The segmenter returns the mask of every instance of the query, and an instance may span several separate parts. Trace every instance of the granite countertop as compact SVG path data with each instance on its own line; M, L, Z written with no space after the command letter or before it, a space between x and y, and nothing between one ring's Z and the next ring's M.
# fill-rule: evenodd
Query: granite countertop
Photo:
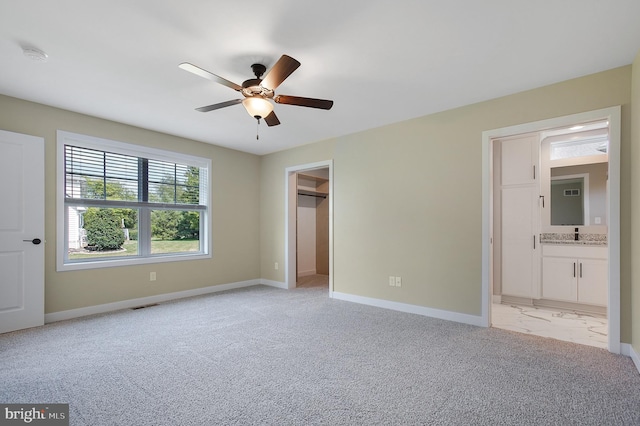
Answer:
M542 233L540 237L540 244L565 245L576 245L599 246L607 246L607 234L579 234L579 240L576 242L574 233Z

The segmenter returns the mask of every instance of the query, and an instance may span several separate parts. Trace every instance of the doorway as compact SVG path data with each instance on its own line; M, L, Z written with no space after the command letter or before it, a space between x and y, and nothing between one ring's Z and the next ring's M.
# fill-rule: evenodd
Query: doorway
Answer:
M497 195L493 183L494 175L499 168L494 157L494 141L511 137L515 135L536 134L540 135L553 129L569 128L577 123L590 123L600 121L606 121L608 125L609 142L608 157L608 179L606 216L609 220L606 230L607 247L600 250L605 252L609 267L604 269L590 259L586 262L576 259L570 261L568 268L577 265L577 277L580 272L579 267L592 268L604 276L606 283L604 299L608 301L606 313L606 324L609 352L620 353L620 222L619 218L620 192L620 107L611 108L483 132L483 314L483 322L487 327L492 325L492 304L495 292L496 276L500 277L502 270L496 270L494 254L496 243L500 243L496 237L496 232L500 238L500 231L496 228L494 218L496 214L495 199ZM536 272L541 275L539 280L534 280L534 285L526 295L524 302L545 299L545 289L541 284L545 280L544 273L553 269L558 263L549 262L547 269L542 266L542 256L539 251L540 267L534 265ZM548 229L541 227L541 231L529 236L532 248L537 241L536 249L541 251L540 239ZM543 191L539 193L539 203L550 203L549 194ZM560 256L556 246L546 254ZM568 300L566 296L559 297L553 296L548 299ZM538 168L538 178L545 168ZM588 286L589 282L585 277L583 285ZM581 255L568 254L566 261L569 257ZM551 178L546 175L548 184ZM586 290L580 294L588 294ZM588 257L597 255L588 254Z
M288 289L306 285L316 285L320 283L326 283L331 297L333 290L333 167L332 160L289 167L285 171L285 179L286 185L285 202L285 284Z

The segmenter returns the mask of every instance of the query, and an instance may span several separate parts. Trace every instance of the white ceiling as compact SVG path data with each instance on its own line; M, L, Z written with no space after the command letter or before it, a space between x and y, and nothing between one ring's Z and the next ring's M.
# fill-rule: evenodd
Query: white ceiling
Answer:
M263 154L412 118L629 64L640 49L640 0L548 0L526 1L502 0L373 0L273 1L151 0L0 0L0 93L11 96L252 153ZM328 111L285 105L274 105L282 125L269 127L262 123L256 140L256 121L239 105L202 114L193 108L239 98L237 92L179 69L177 64L188 61L238 84L252 76L250 65L256 61L271 66L284 52L303 63L277 90L278 94L334 99L334 108ZM46 63L31 61L23 55L23 46L38 47L50 56Z

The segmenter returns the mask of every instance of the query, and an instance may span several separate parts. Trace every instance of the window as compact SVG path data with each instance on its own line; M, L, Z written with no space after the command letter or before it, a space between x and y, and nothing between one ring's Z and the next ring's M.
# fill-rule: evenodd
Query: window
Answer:
M550 158L552 160L556 160L588 156L597 156L606 155L608 152L608 135L603 136L566 141L550 142L551 151Z
M210 237L209 222L209 189L210 163L208 159L58 131L58 236L58 270L67 270L202 258L209 258Z

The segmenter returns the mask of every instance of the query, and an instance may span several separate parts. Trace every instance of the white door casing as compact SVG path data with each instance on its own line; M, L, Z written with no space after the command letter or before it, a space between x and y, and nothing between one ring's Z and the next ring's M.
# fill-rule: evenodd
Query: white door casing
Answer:
M0 333L8 332L44 324L44 142L43 138L0 130L0 199L4 205L0 209Z

